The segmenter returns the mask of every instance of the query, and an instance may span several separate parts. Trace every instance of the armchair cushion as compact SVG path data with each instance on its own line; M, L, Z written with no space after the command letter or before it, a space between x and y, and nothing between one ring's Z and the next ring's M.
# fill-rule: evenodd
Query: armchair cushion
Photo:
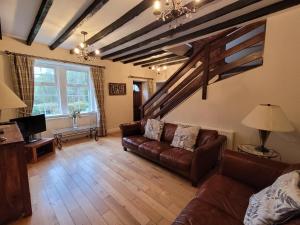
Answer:
M210 204L216 207L230 215L236 219L242 221L244 217L248 204L250 196L255 193L255 189L252 188L242 183L236 181L228 177L223 176L218 174L214 175L203 184L197 194L197 198L201 199L201 200Z
M147 156L155 160L159 160L159 156L162 151L172 148L169 145L169 144L161 142L155 141L149 141L144 143L139 146L139 151L146 155Z
M160 155L160 161L164 164L169 167L180 169L186 171L188 171L190 168L192 163L193 157L193 152L185 150L186 149L176 148L171 148L167 150L162 152Z
M189 204L184 208L180 214L172 224L173 225L226 225L242 225L242 223L237 220L229 215L225 212L208 203L196 198L192 200L191 200Z
M151 141L151 140L143 136L137 135L139 136L135 136L123 137L122 142L123 146L129 148L134 149L138 149L138 146L146 142Z

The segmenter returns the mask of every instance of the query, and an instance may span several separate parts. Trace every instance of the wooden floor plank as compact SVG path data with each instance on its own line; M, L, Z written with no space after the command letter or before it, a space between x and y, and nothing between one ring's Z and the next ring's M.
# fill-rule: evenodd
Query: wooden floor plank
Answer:
M181 210L193 197L197 189L191 186L189 181L150 162L130 152L123 152L120 135L112 135L101 139L97 142L87 139L76 140L66 144L61 152L57 150L55 155L47 157L35 164L29 164L28 169L33 211L32 217L21 219L12 223L14 225L87 225L91 224L118 225L163 225L170 224Z

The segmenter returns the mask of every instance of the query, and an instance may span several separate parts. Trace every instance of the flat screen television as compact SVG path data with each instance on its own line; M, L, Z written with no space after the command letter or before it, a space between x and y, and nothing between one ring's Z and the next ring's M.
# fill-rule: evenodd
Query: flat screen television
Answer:
M43 114L39 115L24 117L12 119L9 121L14 122L16 122L22 134L25 141L28 142L33 142L39 140L34 136L37 134L46 131L46 123L45 116L46 115Z

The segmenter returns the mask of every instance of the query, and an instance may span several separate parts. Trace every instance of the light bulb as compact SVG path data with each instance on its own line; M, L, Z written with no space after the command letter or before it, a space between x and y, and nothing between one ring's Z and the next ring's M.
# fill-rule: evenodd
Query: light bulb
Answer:
M74 47L74 52L75 54L79 54L80 53L80 49L76 47L75 49Z
M97 49L94 51L95 55L100 55L100 51Z
M157 70L157 72L160 72L160 67L158 67Z
M85 46L86 45L82 42L78 45L81 46L79 47L83 49Z
M161 13L161 4L160 0L155 0L153 4L153 14L156 15L160 15Z
M151 69L154 70L155 70L155 66L152 66Z
M163 67L163 70L166 70L167 68L167 66L165 64Z

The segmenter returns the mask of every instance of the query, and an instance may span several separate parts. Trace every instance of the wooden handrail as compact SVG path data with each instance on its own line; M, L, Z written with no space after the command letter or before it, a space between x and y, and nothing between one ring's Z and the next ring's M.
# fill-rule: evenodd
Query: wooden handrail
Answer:
M265 25L265 21L260 21L240 28L232 28L212 37L206 38L205 41L200 41L195 44L196 48L188 61L177 70L153 96L141 106L141 112L143 117L148 118L161 118L171 111L192 94L202 87L202 98L206 100L207 94L207 89L210 80L217 76L219 78L213 81L216 82L236 74L256 67L262 65L263 53L263 44L265 40L265 31L259 31L249 37L248 36L241 42L228 49L226 49L227 44L232 42L243 36L248 34L257 28ZM225 59L244 50L257 46L262 46L262 48L256 48L248 52L244 51L245 55L236 59L232 62L226 63ZM199 61L201 61L201 65L196 66ZM187 74L193 68L195 69L187 75ZM255 64L248 64L255 61Z

